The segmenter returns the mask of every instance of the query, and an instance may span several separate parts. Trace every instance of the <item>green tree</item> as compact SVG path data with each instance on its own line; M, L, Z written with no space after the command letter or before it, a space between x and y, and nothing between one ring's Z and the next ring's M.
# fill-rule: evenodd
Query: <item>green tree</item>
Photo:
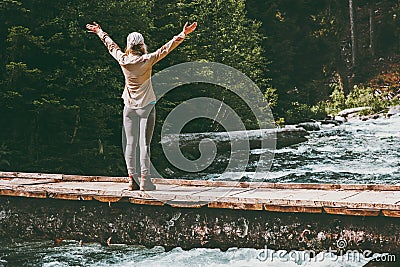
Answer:
M178 33L186 21L198 21L198 27L195 34L189 37L173 54L162 61L155 69L162 69L171 65L185 61L209 61L222 63L240 70L252 79L266 95L271 104L275 102L275 91L269 86L268 67L269 62L263 54L262 43L262 36L259 32L260 23L250 19L246 16L245 1L220 1L195 0L197 1L178 0L169 2L155 0L154 5L154 28L151 35L162 37L164 43L174 35ZM224 89L213 86L195 85L190 85L180 89L179 93L180 99L173 99L179 96L173 94L165 100L166 106L160 105L160 109L166 114L175 106L174 102L197 96L208 96L225 101L229 105L244 110L244 103Z
M1 133L1 140L8 140L6 145L14 152L9 169L96 174L115 174L123 170L123 161L120 148L121 106L120 94L123 88L123 81L118 64L111 57L96 36L91 36L85 33L85 23L95 20L99 21L116 41L122 45L128 32L134 27L145 29L152 22L145 16L151 7L146 3L135 1L114 1L90 3L80 0L69 1L25 0L20 2L12 1L1 2L0 10L5 27L1 29L1 55L2 78L0 94L2 114L0 121L3 129L10 129ZM115 18L126 17L123 23Z

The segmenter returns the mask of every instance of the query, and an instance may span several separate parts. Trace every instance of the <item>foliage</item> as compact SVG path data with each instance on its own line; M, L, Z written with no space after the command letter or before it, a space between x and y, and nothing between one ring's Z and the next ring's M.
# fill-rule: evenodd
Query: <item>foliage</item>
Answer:
M155 72L177 63L189 61L215 61L229 65L243 72L257 84L273 109L278 124L292 123L325 116L324 109L333 114L346 106L371 105L377 110L388 105L383 99L392 103L398 99L398 85L399 17L400 5L395 0L367 1L355 1L355 20L357 32L358 64L354 69L348 67L349 50L348 3L344 0L297 0L238 0L193 0L111 0L107 1L59 0L2 0L0 4L0 127L0 163L3 170L35 171L115 175L124 174L124 163L121 151L122 102L120 98L124 84L120 68L107 52L96 36L87 34L84 27L87 22L97 21L122 48L125 43L126 35L132 31L142 32L152 52L180 31L185 21L197 20L200 26L182 45L156 66ZM253 118L243 102L227 90L219 87L195 84L178 88L157 103L157 128L161 125L169 111L180 102L196 96L206 96L221 100L245 114L243 120L249 128L256 127ZM217 124L198 122L187 126L186 131L220 130ZM374 32L374 50L369 44L369 10L373 10ZM381 72L389 65L397 68L395 72ZM354 84L360 84L351 92ZM161 151L153 150L156 156Z
M263 1L247 0L247 7L249 16L262 21L261 31L267 37L263 39L264 52L271 61L270 68L271 85L277 89L278 99L277 106L274 111L279 116L284 116L291 107L293 102L297 102L311 106L315 105L319 102L328 100L332 91L331 80L338 74L341 78L340 84L345 95L349 94L354 85L367 82L389 64L400 62L397 56L400 49L399 35L400 31L399 2L395 0L379 1L354 1L354 18L356 38L357 66L351 66L351 50L349 16L349 4L347 0L321 0L317 1L305 0L292 1L288 0L267 0Z
M333 81L330 85L333 90L330 96L330 98L326 103L326 112L329 114L335 115L340 111L344 109L345 109L346 105L344 91L340 81L336 80L337 81Z
M4 168L8 166L10 166L10 160L11 152L4 143L0 145L0 168Z
M365 106L373 108L369 112L374 113L381 111L388 106L389 102L384 100L383 99L380 95L376 94L375 90L373 88L360 86L355 86L354 88L347 97L346 100L346 108L363 107Z
M288 110L285 117L285 122L289 124L295 124L312 120L321 120L326 118L327 116L326 110L326 106L324 102L320 102L313 106L311 106L297 102L292 102L292 105Z
M355 86L353 90L345 97L343 92L340 88L340 86L334 85L334 89L331 95L330 100L325 103L325 109L328 114L336 115L340 111L346 108L367 107L371 107L371 109L366 110L362 111L362 114L365 115L379 112L391 105L396 104L396 100L391 101L386 99L388 97L383 94L378 94L376 90L370 87L359 86Z
M197 33L188 37L184 44L156 66L156 71L177 63L194 60L216 61L236 67L253 79L268 97L275 98L273 90L268 90L267 60L262 54L261 35L258 31L260 23L246 17L244 1L160 1L118 0L90 2L81 0L64 1L32 0L11 1L5 0L0 3L0 52L1 75L0 90L1 127L0 138L9 154L2 154L10 164L3 164L1 168L13 170L114 175L125 174L124 162L121 151L121 125L123 78L119 67L96 36L87 34L84 27L87 22L97 21L122 48L125 43L125 36L132 31L140 31L144 36L151 52L180 32L186 20L196 20L200 23ZM171 99L163 99L157 105L157 125L161 125L165 116L179 101L198 95L205 95L226 101L239 109L244 105L239 100L220 88L208 88L193 85ZM213 125L208 130L219 130ZM250 121L250 116L243 118Z
M40 171L95 174L116 174L118 167L108 168L116 162L123 166L120 145L120 115L121 103L119 99L123 86L119 66L115 64L95 36L86 35L84 27L85 23L98 19L106 25L105 30L112 29L117 41L122 41L124 36L131 28L132 24L144 29L152 23L144 16L124 16L128 18L122 25L112 17L135 12L148 13L150 8L139 1L111 1L106 5L100 2L92 3L80 0L68 1L25 0L23 1L4 1L0 7L2 26L0 32L2 36L0 44L2 76L0 85L1 127L8 130L0 132L0 138L13 153L13 157L6 169L26 171ZM105 153L100 156L97 145L98 141L102 139Z

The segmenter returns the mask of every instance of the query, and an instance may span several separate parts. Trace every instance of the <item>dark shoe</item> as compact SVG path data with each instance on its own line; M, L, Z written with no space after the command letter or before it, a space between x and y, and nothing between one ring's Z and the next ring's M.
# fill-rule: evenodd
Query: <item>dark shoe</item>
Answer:
M137 181L138 181L138 176L134 174L129 174L129 187L128 185L129 190L138 190L140 189L139 185Z
M151 180L150 176L142 176L140 182L140 190L143 191L151 191L156 190L156 186Z

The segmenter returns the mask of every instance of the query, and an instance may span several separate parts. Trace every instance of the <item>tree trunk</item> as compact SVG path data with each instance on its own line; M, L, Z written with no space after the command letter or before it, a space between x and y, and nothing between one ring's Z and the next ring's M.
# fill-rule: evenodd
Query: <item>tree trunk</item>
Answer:
M346 97L350 92L350 87L349 71L344 64L344 58L342 61L338 61L336 65L336 69L340 78L344 94ZM344 105L345 107L345 104Z
M374 48L374 41L373 37L374 33L374 23L373 14L372 3L369 9L369 36L370 42L369 46L371 55L373 56L375 55Z
M353 7L353 0L349 0L349 6L350 24L351 41L352 53L352 67L354 70L356 63L356 50L355 31L354 26Z

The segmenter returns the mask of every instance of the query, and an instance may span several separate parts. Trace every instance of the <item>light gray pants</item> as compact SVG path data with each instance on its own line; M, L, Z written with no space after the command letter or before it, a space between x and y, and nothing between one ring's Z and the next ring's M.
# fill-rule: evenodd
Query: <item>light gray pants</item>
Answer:
M137 174L136 163L136 151L137 145L139 142L140 158L140 163L141 175L148 176L150 175L150 144L154 130L155 120L155 105L151 104L139 109L132 109L125 106L123 113L123 138L125 134L126 143L124 146L124 137L123 142L124 153L128 174Z

